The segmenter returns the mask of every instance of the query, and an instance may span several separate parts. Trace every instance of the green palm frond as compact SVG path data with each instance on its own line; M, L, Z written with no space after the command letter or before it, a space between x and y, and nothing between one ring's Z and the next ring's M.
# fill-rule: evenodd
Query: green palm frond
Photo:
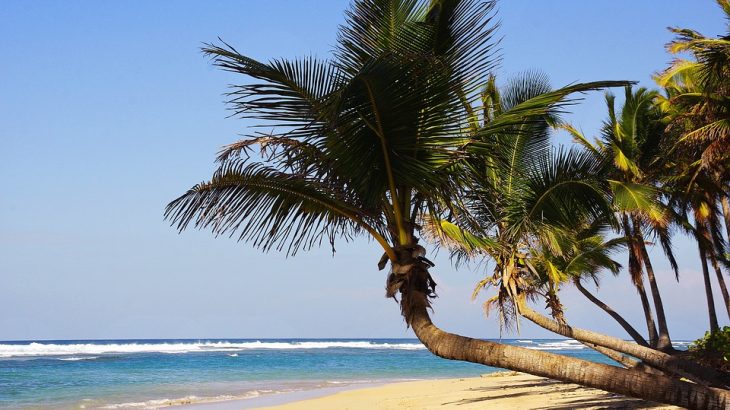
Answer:
M564 123L557 125L557 128L566 131L572 137L573 141L592 153L596 158L601 158L600 146L593 142L589 141L587 137L580 131L570 124Z
M730 118L724 118L704 125L686 134L681 138L679 139L679 143L687 141L712 141L710 142L720 141L730 133ZM716 149L728 149L725 145L724 147L713 147Z
M667 45L669 51L673 53L686 52L692 56L688 59L677 59L663 72L657 76L657 80L667 89L668 97L663 105L670 115L669 130L680 135L674 148L680 153L683 161L695 161L701 159L701 169L695 172L710 172L720 176L730 168L730 157L726 148L730 141L730 99L727 79L730 74L730 31L715 37L708 37L694 30L685 28L669 28L675 35L674 40ZM726 0L717 1L726 19L730 18L730 3Z
M286 250L288 254L295 254L299 250L319 245L324 238L331 243L337 237L348 239L364 230L374 233L383 229L379 221L370 215L365 215L356 207L348 203L345 194L333 190L313 180L297 175L287 174L260 164L246 164L242 161L227 162L216 172L211 180L197 185L168 205L165 215L181 232L191 224L200 229L209 229L218 235L238 235L239 240L250 242L255 246L266 251L271 249Z
M507 232L514 237L519 237L523 232L538 231L544 226L549 228L553 226L571 226L580 221L577 215L587 215L591 218L596 219L609 212L606 200L608 193L607 187L597 178L601 173L602 165L596 162L592 154L586 151L568 150L560 150L536 164L524 178L521 187L506 209L507 218L510 222Z
M428 40L432 37L429 32L434 28L417 23L423 20L425 9L422 2L411 0L400 1L386 0L362 0L353 4L352 8L346 11L346 24L341 26L338 35L338 46L336 50L336 55L340 65L346 70L354 74L373 56L389 53L406 54L413 49L416 53L429 48Z
M231 87L228 104L234 115L259 121L254 126L272 128L271 134L256 134L223 148L219 155L220 168L209 182L198 185L169 205L165 216L181 229L192 225L221 234L235 235L264 249L282 249L292 253L313 246L321 240L347 239L365 230L379 242L392 262L397 258L395 247L414 245L418 219L425 213L439 217L447 213L459 220L465 214L461 196L466 175L462 170L473 135L464 132L470 120L468 106L476 106L490 70L496 63L494 33L494 1L464 0L356 0L347 12L332 58L325 60L310 57L262 62L246 56L224 42L204 45L203 52L221 69L247 76L249 82ZM261 150L261 156L247 155L255 146Z
M600 81L594 82L574 84L538 95L525 101L517 103L507 111L503 111L500 115L484 126L479 135L491 135L509 131L514 132L514 128L536 122L540 124L544 123L548 117L556 118L566 110L568 106L575 105L580 99L576 97L569 97L572 95L614 87L621 87L633 83L626 81Z
M610 94L605 95L609 116L602 128L602 145L607 149L606 153L611 155L616 168L620 173L624 173L626 178L635 179L641 179L645 177L642 167L647 166L654 158L657 153L658 146L663 137L662 115L654 103L658 97L658 92L640 88L634 90L630 87L625 87L625 102L617 116L615 106L615 97Z
M260 81L245 85L233 86L233 90L227 94L230 98L229 105L233 115L267 121L267 126L282 126L294 128L289 134L295 136L314 136L329 122L326 100L329 95L339 88L345 79L339 68L329 61L318 60L312 57L295 60L275 60L269 63L262 63L241 54L230 45L223 42L223 46L208 44L202 49L204 53L212 58L213 64L225 70L249 76Z
M501 247L498 241L486 236L479 236L448 221L429 217L425 217L421 224L421 233L425 239L438 245L464 258L473 258L478 255L487 256L499 254Z
M648 185L612 180L608 180L613 194L613 204L616 209L622 212L642 214L650 220L660 224L666 223L666 216L664 210L657 201L658 193L654 187Z
M676 59L671 64L669 68L654 76L655 82L661 87L669 88L670 87L675 87L679 83L683 84L692 79L695 75L699 67L698 62L684 59Z

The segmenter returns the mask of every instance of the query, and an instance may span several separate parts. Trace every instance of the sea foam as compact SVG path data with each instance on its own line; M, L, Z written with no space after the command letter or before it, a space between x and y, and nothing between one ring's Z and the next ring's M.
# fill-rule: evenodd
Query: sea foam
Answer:
M281 341L271 342L262 341L230 342L220 341L216 342L153 343L117 343L51 344L34 342L26 344L0 344L0 358L26 357L98 355L110 354L158 353L177 354L203 352L232 352L256 349L277 349L281 350L306 349L348 348L357 349L414 350L426 349L421 343L381 343L370 341L299 341L285 342Z
M586 346L575 340L571 339L564 340L547 342L540 343L535 346L525 346L529 349L540 350L554 351L565 350L580 350L586 348Z

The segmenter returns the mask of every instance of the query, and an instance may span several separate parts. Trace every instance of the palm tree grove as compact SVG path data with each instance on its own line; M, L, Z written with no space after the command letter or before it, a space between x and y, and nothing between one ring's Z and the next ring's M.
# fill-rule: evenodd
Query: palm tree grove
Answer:
M198 228L234 238L264 252L277 251L293 257L299 252L365 237L379 245L383 252L372 255L372 269L386 272L385 296L397 300L404 323L432 354L444 358L512 370L646 400L693 409L730 409L730 327L720 327L718 319L730 318L730 296L725 279L730 269L730 0L716 0L716 18L726 22L726 33L702 33L686 27L670 27L673 39L665 48L673 57L653 73L655 88L639 87L633 79L595 79L554 88L545 74L536 69L496 78L501 56L497 2L472 0L352 0L331 54L324 59L313 57L256 61L222 39L204 45L202 51L217 68L241 75L226 97L233 116L257 121L253 131L219 151L215 173L168 204L164 217L178 230ZM481 297L488 320L497 322L503 335L518 334L521 323L530 322L562 338L572 339L612 359L608 364L451 333L431 321L432 303L438 290L427 248L447 253L458 270L478 271L482 278L474 287L474 298ZM685 303L661 295L661 281L686 281L688 276L674 252L673 239L691 237L706 293L687 296L704 308L707 333L687 350L673 347L668 305ZM571 287L602 313L596 321L614 321L625 333L618 338L572 325L560 294ZM629 282L644 320L634 324L621 314L628 308L607 304L592 290L604 277ZM588 135L564 117L585 95L605 95L604 120L597 135ZM655 265L668 262L673 271L672 277L656 275Z

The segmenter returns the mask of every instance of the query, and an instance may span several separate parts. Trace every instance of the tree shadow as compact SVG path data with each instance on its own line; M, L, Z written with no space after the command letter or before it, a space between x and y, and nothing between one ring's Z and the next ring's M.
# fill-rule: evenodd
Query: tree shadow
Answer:
M451 404L456 405L462 405L475 403L485 401L512 398L534 395L539 393L529 392L519 392L517 393L512 393L493 396L495 395L486 396L477 398L463 399L457 401L451 402L447 402L441 404L443 405L447 405Z
M471 388L467 391L490 393L502 390L511 391L515 389L528 389L530 390L499 394L487 394L483 396L442 403L442 405L452 405L459 406L495 400L534 396L539 396L546 393L543 389L533 389L537 387L552 387L550 394L568 395L581 391L593 389L549 379L545 379L541 381L515 382L498 383L498 385L480 388ZM630 398L610 393L599 393L594 396L583 398L572 398L565 397L560 401L547 404L541 407L535 407L534 410L563 410L582 409L629 410L650 409L664 406L664 405L639 399Z
M499 385L492 387L479 388L479 390L496 390L508 388L523 388L542 387L554 385L565 385L565 383L549 379L545 379L544 381L540 381L534 382L530 381L522 383L523 382L513 382L499 383ZM471 390L477 390L476 388Z
M648 409L666 407L666 405L660 404L639 399L635 399L622 396L613 396L607 393L605 396L572 400L565 403L536 408L533 410L561 410L584 409L617 410L631 410Z

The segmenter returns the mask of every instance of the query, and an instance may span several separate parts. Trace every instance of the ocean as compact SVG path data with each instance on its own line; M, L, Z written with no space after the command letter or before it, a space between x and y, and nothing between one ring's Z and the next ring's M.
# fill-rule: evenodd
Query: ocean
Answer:
M471 377L502 370L479 365L447 360L432 356L417 339L186 339L182 340L86 340L64 341L0 341L0 408L7 409L89 409L94 408L117 409L153 409L176 403L201 403L213 401L254 398L290 392L300 392L342 386L351 386L434 378ZM610 363L605 357L572 340L544 339L513 339L500 342L529 348L556 352L597 362ZM677 342L677 348L686 348L688 342Z

